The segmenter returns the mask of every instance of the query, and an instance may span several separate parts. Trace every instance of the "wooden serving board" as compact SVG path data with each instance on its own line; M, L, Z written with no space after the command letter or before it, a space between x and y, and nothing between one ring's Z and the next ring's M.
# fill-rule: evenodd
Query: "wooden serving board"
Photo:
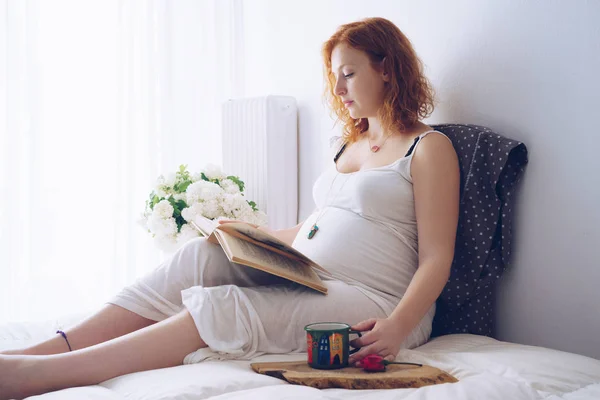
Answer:
M251 364L252 369L259 373L285 380L290 383L308 386L321 389L327 388L370 389L415 388L438 384L459 382L456 378L437 368L425 365L421 366L391 364L386 366L386 371L380 372L367 372L360 368L352 367L330 370L313 369L304 360L294 362L275 362L255 363Z

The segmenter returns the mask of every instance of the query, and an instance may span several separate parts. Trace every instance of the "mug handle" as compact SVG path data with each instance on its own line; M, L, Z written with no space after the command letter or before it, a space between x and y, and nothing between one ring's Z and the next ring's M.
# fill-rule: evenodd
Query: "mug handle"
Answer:
M349 332L349 336L351 334L356 334L359 336L357 337L362 337L362 335L360 331L352 330L352 328ZM349 349L349 354L353 354L360 350L360 348L354 348L350 350Z

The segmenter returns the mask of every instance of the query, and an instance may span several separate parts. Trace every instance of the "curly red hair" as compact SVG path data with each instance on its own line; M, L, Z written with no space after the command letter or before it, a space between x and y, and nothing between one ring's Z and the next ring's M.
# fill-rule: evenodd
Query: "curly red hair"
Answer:
M343 136L346 141L353 142L357 140L360 134L368 129L368 120L364 118L355 119L350 116L340 97L335 94L335 77L332 71L331 60L332 51L337 44L344 43L353 48L365 52L373 64L383 63L383 68L391 77L385 88L384 102L378 113L383 129L404 131L421 119L430 115L434 108L434 92L428 80L423 73L423 64L417 56L409 40L396 25L386 19L376 17L341 25L333 35L323 44L322 51L326 87L323 96L333 112L344 125Z

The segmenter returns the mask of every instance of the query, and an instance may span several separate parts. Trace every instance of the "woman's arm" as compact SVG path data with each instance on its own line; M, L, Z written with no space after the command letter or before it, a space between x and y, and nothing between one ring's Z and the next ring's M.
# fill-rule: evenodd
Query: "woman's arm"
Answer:
M291 228L281 230L277 230L273 231L278 238L287 244L291 246L296 237L298 233L305 221L302 221L297 225ZM317 210L316 208L313 212L313 215ZM263 230L263 227L259 228Z
M285 243L291 246L299 231L304 222L304 221L291 228L278 230L271 230L267 228L261 227L258 229L263 230L272 235L276 237Z
M407 336L414 329L440 295L449 277L454 254L459 210L460 174L457 155L448 139L438 134L430 135L423 138L419 150L413 157L411 169L414 193L418 235L418 244L419 266L402 299L390 317L401 325Z
M413 184L418 236L418 268L402 298L390 316L384 319L369 319L352 327L358 331L370 330L360 338L355 340L351 344L363 348L349 358L352 364L370 354L378 354L389 360L395 359L402 343L420 322L441 293L449 277L451 264L453 260L459 211L460 175L457 156L450 141L438 134L426 136L413 157L411 169Z

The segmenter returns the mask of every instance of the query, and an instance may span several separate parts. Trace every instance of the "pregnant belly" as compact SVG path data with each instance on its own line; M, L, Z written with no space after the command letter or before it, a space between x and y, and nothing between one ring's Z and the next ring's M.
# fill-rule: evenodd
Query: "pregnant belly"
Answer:
M330 208L322 215L317 224L319 229L311 240L307 238L317 216L317 212L310 215L301 228L292 246L332 273L334 278L349 281L355 280L375 289L394 292L403 291L414 274L417 265L416 242L413 248L400 239L388 228L349 211L337 208Z

